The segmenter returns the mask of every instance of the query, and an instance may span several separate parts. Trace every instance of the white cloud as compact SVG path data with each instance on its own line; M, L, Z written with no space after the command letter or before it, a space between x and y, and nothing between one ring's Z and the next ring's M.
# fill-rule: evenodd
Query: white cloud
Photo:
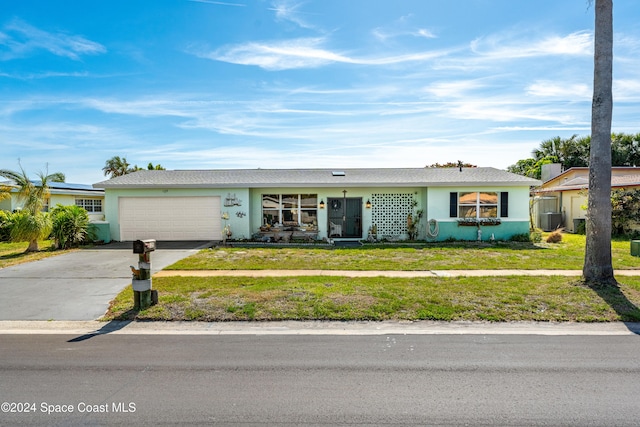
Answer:
M415 35L419 37L430 38L437 38L436 34L430 30L428 29L423 29L425 28L421 29L420 29L413 33Z
M460 80L462 81L436 82L424 88L425 92L435 95L436 97L448 99L453 98L459 98L467 95L470 91L484 87L485 85L476 80Z
M527 38L517 40L513 40L512 36L505 34L496 35L483 38L479 38L471 42L471 50L476 54L495 59L507 59L559 55L575 55L579 56L592 55L592 50L593 40L592 33L587 31L578 31L565 36L548 36L538 40L531 40Z
M275 11L276 20L291 22L300 27L307 29L318 30L318 28L302 17L303 13L299 9L305 3L299 3L287 0L280 0L273 2L272 7L270 10Z
M582 83L575 83L541 80L540 80L528 86L526 90L529 95L548 98L560 98L568 100L581 100L590 99L592 94L590 85Z
M272 42L252 42L244 44L224 47L213 52L194 52L196 56L224 62L246 65L254 65L272 71L301 68L314 68L333 63L342 63L364 65L390 65L408 62L416 62L432 60L446 55L448 51L426 51L409 53L401 55L370 57L352 57L323 48L327 40L321 36L317 38L303 38Z
M301 38L290 40L268 43L253 42L224 48L212 53L200 55L215 60L245 65L255 65L268 70L279 70L299 68L313 68L333 62L353 63L353 60L345 56L327 50L320 47L324 42L324 38Z
M640 81L636 80L628 79L615 79L613 82L613 91L614 101L636 101L640 100Z
M0 54L0 59L4 60L25 57L39 50L44 50L54 55L68 58L74 60L79 60L82 55L92 55L105 53L106 49L103 45L89 40L81 36L64 34L65 33L50 33L32 26L18 19L15 19L3 27L3 31L0 35L0 46L4 46L4 50Z

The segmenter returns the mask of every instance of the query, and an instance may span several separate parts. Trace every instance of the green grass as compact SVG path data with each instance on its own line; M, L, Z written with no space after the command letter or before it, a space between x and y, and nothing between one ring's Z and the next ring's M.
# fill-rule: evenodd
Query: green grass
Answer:
M203 250L168 267L171 270L239 270L284 269L369 270L435 270L458 269L468 270L479 269L569 269L582 270L584 259L585 236L581 235L564 234L562 242L556 244L542 243L535 244L529 243L444 243L415 245L411 247L396 247L364 246L360 248L339 249L261 248L239 248L221 247ZM613 240L612 245L613 266L618 269L640 268L640 258L630 256L630 240Z
M517 321L570 321L585 322L640 321L640 278L625 278L619 288L605 291L582 287L575 279L557 276L547 277L489 277L396 279L386 278L355 278L313 276L307 277L254 278L244 277L174 277L154 278L153 287L159 291L159 304L143 311L133 311L133 295L130 287L121 293L113 302L105 319L225 321L252 320L337 320L341 321L370 320Z
M27 242L10 243L8 242L0 242L0 269L5 267L33 261L61 254L68 251L55 251L52 247L52 241L47 240L39 242L40 252L24 253L28 246Z

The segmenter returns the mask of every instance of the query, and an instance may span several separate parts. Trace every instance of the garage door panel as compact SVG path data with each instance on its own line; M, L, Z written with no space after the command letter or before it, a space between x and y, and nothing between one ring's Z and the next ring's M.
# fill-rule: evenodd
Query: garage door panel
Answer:
M219 240L221 235L220 197L120 197L119 202L120 239L124 241L143 239L169 240Z

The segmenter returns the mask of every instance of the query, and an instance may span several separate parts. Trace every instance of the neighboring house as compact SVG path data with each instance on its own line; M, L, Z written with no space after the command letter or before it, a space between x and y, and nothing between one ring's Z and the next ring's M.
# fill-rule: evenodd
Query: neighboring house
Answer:
M379 239L408 239L408 214L414 218L419 209L424 212L417 231L417 239L446 240L477 240L480 229L482 240L505 240L516 234L529 233L529 195L531 186L540 185L539 181L492 168L415 168L400 169L186 170L140 171L94 184L105 191L105 213L113 240L126 241L141 239L174 240L221 240L223 232L234 239L252 239L273 240L293 238L326 239L366 239L372 234Z
M86 209L89 215L90 221L97 225L97 238L106 242L110 241L109 232L105 225L103 225L105 217L104 212L104 190L95 188L91 185L67 183L51 182L49 185L49 196L45 201L43 210L48 211L58 205L77 205ZM11 197L0 201L0 210L13 211L21 209L23 205L18 195L18 189L12 181L5 181L0 184L15 188L11 192Z
M91 185L67 183L51 182L49 185L49 197L45 200L44 209L45 212L57 205L77 205L86 209L92 221L100 221L104 220L104 190L95 188ZM18 189L12 181L6 181L0 184L15 188L11 193L11 198L0 201L0 210L12 211L22 209L22 204L18 195Z
M561 227L570 232L575 232L585 220L588 190L589 174L589 167L575 167L562 172L556 164L549 168L554 171L547 176L542 185L534 190L533 209L534 224L545 231L549 231ZM611 189L619 189L640 188L640 167L612 167Z

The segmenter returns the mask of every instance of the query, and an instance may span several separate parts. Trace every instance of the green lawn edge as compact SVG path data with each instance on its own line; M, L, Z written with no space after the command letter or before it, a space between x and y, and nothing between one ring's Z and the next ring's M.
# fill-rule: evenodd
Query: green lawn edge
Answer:
M465 242L404 245L391 245L383 247L376 245L365 245L361 247L344 249L273 247L241 247L219 246L202 250L195 254L168 266L166 270L262 270L266 269L283 270L362 270L411 271L442 270L502 270L506 269L527 270L545 269L556 270L582 270L584 259L585 236L580 235L564 234L562 242L554 244L544 242L534 243L499 242L492 244L484 242ZM615 269L640 269L640 258L630 255L630 240L612 240L612 262Z
M522 321L565 322L640 322L640 278L625 277L618 289L596 290L584 286L574 278L555 276L462 277L454 278L357 278L314 276L299 277L254 278L250 277L162 277L153 279L153 287L159 293L159 304L142 311L133 311L133 292L130 286L115 298L103 320L204 321L281 321L285 320L368 321L396 320L479 321L503 322Z

